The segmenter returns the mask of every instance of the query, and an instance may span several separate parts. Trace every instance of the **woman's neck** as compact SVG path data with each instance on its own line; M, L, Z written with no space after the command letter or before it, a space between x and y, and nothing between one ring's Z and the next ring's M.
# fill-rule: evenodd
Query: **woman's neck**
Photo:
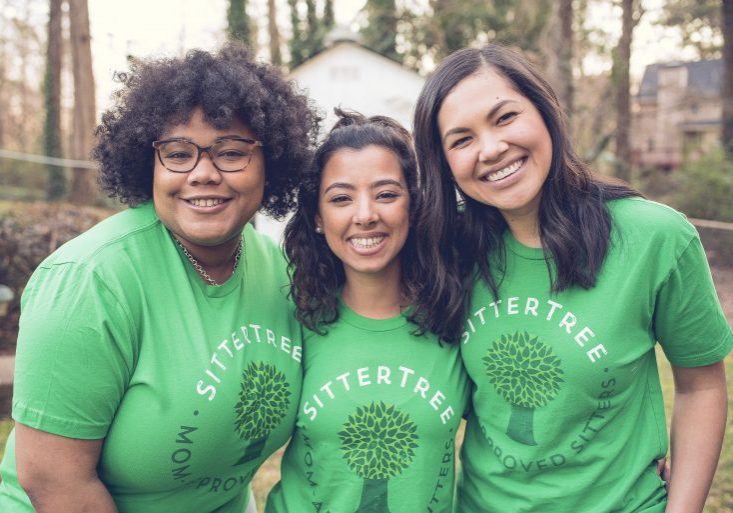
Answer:
M539 217L538 209L531 209L523 212L512 211L512 212L503 211L502 214L507 224L509 229L516 240L523 245L532 248L542 248L542 242L540 234Z
M216 283L221 284L225 282L233 273L235 266L236 254L242 242L240 237L236 237L230 240L214 246L210 246L200 245L178 237L174 235L178 241L201 266L204 270Z
M402 292L401 275L398 265L396 269L377 275L371 275L346 272L346 281L342 293L342 299L347 306L359 315L374 319L383 319L395 317L401 313L408 304Z

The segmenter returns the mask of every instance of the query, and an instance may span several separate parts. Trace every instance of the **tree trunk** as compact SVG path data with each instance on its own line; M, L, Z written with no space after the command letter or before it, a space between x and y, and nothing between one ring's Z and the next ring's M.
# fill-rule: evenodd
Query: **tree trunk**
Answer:
M62 157L61 136L61 125L60 121L61 111L60 97L61 93L62 43L62 26L61 22L62 14L61 8L62 0L50 0L47 48L47 56L44 93L45 101L44 146L46 155L57 157ZM66 192L66 181L63 167L54 165L48 165L48 177L46 193L49 200L59 200Z
M275 0L268 0L268 28L269 38L270 58L272 65L280 66L282 63L280 48L280 37L277 25L277 12Z
M390 513L388 505L388 479L364 479L364 484L360 504L355 513Z
M81 160L88 160L93 146L93 132L95 125L96 114L95 97L95 87L92 66L88 9L87 0L69 0L69 8L71 43L74 85L74 103L72 149L73 158ZM69 200L75 203L90 204L94 203L97 197L96 174L94 170L79 168L74 168L70 196Z
M572 115L573 99L573 76L572 61L574 37L572 25L573 17L573 11L572 0L558 0L552 10L546 29L547 45L549 49L546 53L546 71L549 81L556 92L561 105L569 119Z
M614 55L612 75L616 92L615 96L616 116L616 177L628 182L631 177L631 157L629 130L630 124L630 87L629 68L632 36L634 25L633 15L635 0L622 0L623 13L622 18L622 32Z
M722 29L724 41L723 46L724 77L721 94L722 100L722 144L729 157L733 160L733 0L722 0Z
M533 427L534 415L534 409L529 407L512 404L510 419L507 430L507 435L514 440L525 445L536 446L537 444L534 438L534 431Z

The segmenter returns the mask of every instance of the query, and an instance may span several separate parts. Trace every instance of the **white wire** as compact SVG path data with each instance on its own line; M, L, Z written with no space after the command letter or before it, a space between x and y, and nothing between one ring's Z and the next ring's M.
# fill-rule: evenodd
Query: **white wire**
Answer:
M5 158L62 167L93 169L98 169L98 165L92 161L60 158L43 155L30 154L1 149L0 150L0 158Z

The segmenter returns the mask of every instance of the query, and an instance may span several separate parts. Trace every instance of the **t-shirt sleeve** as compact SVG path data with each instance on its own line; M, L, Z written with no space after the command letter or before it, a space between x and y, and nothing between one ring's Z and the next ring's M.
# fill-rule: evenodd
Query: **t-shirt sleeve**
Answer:
M16 421L43 431L72 438L97 439L105 437L129 381L135 361L134 330L129 311L95 273L80 265L67 263L42 267L36 271L23 295L17 352L12 416Z
M670 273L662 284L657 293L654 315L654 327L655 335L672 365L683 367L705 366L720 361L727 355L733 345L733 335L724 315L714 287L706 257L699 238L694 236L677 260Z

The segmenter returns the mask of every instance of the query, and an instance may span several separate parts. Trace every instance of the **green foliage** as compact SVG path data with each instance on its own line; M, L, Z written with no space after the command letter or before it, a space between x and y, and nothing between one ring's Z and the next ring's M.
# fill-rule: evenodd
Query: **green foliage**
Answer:
M246 0L229 0L229 5L227 15L227 20L228 24L227 29L228 36L230 40L240 41L249 46L252 38L251 23L246 11Z
M733 160L727 158L721 148L716 148L697 160L686 164L674 174L677 187L677 192L671 198L671 204L691 217L733 222Z
M368 0L364 9L367 15L368 24L360 30L363 44L376 52L396 61L400 62L401 60L396 48L396 40L399 18L396 5L395 0Z
M325 37L334 25L333 0L326 0L323 12L319 17L315 0L288 0L292 30L292 34L289 46L291 56L289 66L293 69L323 49Z
M722 36L721 25L721 13L720 0L667 0L664 4L661 24L680 29L683 46L694 48L701 59L720 57Z
M344 456L351 469L362 479L388 479L399 474L410 465L414 457L414 449L418 447L417 426L412 422L407 414L380 401L359 408L349 416L339 435Z
M560 366L561 361L553 352L551 348L526 332L503 335L495 341L482 359L489 379L499 394L510 404L530 408L535 408L543 406L556 397L563 382L563 372Z
M254 440L268 435L270 431L278 425L288 410L291 395L290 386L284 374L276 369L272 364L263 362L253 362L243 371L239 401L235 406L236 417L235 422L236 428L242 439L247 440Z
M498 0L491 2L480 0L430 0L431 15L404 12L401 16L400 32L405 42L405 51L403 61L406 65L420 68L423 56L430 56L433 61L438 61L458 49L482 43L495 41L520 47L529 54L541 54L540 37L547 23L553 3L548 0Z

